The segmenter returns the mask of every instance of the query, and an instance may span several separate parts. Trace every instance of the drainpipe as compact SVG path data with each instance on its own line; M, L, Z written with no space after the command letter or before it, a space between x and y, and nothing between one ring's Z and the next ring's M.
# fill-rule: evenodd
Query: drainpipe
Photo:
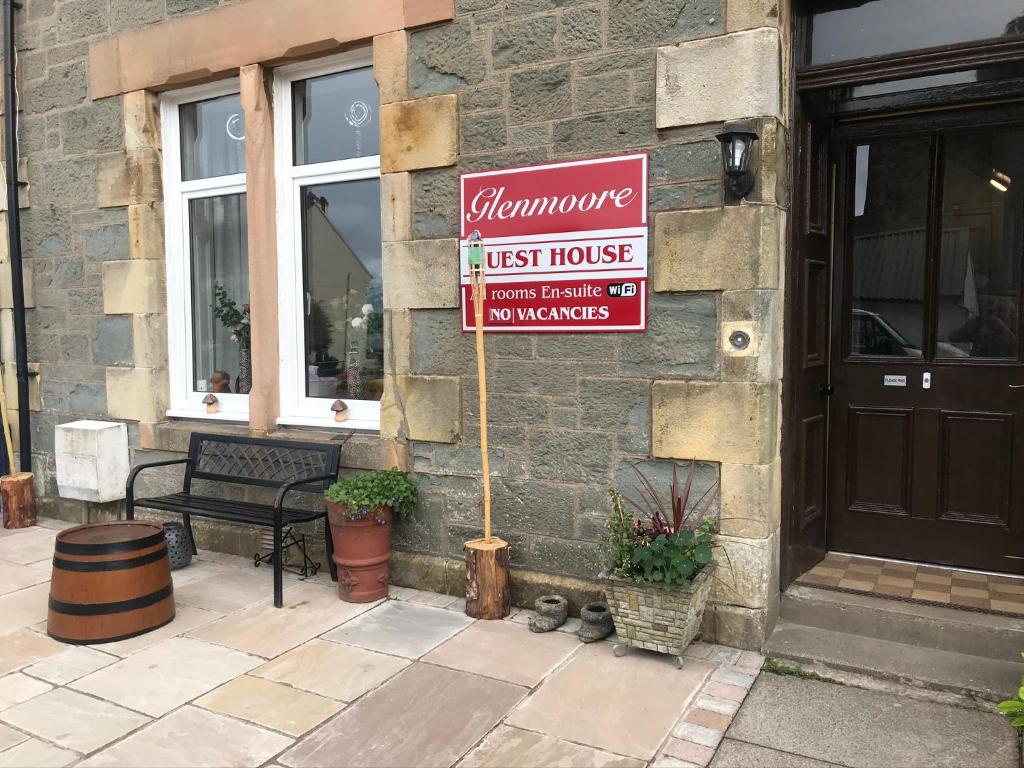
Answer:
M17 133L16 54L14 34L14 16L16 8L21 8L23 4L10 0L3 0L4 135L6 170L8 239L12 287L18 405L20 470L31 473L32 463L29 412L29 378L27 360L27 344L20 225Z

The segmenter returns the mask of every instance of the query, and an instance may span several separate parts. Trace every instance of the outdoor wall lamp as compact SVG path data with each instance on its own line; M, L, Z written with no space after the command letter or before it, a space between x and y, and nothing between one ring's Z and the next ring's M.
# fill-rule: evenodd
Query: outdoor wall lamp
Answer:
M1012 181L1011 177L1005 173L994 169L989 182L991 186L1000 192L1007 192L1011 185Z
M748 125L727 125L725 131L716 136L722 146L724 170L727 181L728 188L736 198L743 198L754 186L754 174L748 169L752 143L760 138Z

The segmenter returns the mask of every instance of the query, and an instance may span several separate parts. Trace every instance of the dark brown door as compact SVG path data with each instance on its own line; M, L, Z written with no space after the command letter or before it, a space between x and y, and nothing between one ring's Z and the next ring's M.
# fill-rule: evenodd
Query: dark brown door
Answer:
M790 481L783 490L783 503L786 507L782 583L784 587L823 558L826 550L826 508L829 334L831 283L830 266L833 170L830 151L828 119L810 98L798 104L800 132L798 143L793 228L794 255L787 298L790 306L786 331L786 375L790 384L787 390L786 416L788 423L784 432L782 448Z
M1004 107L860 124L839 129L834 283L833 344L831 362L829 547L833 550L1024 574L1024 320L1021 291L1024 256L1024 110Z

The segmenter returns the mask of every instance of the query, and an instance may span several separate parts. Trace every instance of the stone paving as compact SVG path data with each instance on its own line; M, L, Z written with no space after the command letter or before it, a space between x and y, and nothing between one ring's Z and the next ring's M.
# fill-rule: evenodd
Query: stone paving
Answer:
M531 611L516 611L504 622L478 622L465 617L463 599L404 588L392 588L392 599L368 606L342 603L325 574L305 581L287 575L284 609L272 608L270 572L245 559L204 552L188 567L174 574L177 615L172 624L138 638L93 647L61 645L45 635L46 604L54 535L64 524L43 519L36 528L0 532L0 768L40 766L265 766L295 768L322 766L444 766L477 767L590 766L690 768L708 766L764 661L758 654L695 642L687 651L684 670L677 670L668 657L637 651L615 658L609 641L585 645L573 635L579 620L571 620L557 632L536 635L527 629Z

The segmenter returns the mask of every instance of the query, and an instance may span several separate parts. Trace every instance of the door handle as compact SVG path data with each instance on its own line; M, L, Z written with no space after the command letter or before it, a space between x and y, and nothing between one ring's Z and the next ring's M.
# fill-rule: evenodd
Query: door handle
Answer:
M1012 389L1024 389L1024 384L1017 385L1013 384L1008 385Z

